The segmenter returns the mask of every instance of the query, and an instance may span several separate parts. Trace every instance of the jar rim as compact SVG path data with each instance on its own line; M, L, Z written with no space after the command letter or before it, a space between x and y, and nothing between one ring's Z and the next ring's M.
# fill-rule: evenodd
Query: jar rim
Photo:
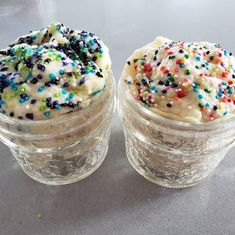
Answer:
M235 122L235 116L223 118L224 119L216 119L216 120L205 123L196 123L194 124L167 118L148 109L134 98L134 97L129 91L128 85L125 83L123 77L121 77L118 84L118 95L120 95L120 90L124 91L125 95L125 99L129 99L130 103L136 106L136 108L146 115L154 120L156 120L162 122L166 125L173 125L177 127L179 127L191 129L203 129L220 127L221 129L221 124L225 124L228 125L234 122Z
M35 126L39 125L43 125L47 124L49 125L55 123L61 123L69 119L72 119L78 115L88 111L98 103L102 97L108 94L108 90L111 89L113 89L113 87L115 83L114 77L111 68L108 72L107 79L106 78L107 83L105 84L107 85L106 88L102 94L100 94L99 98L91 103L92 104L80 110L67 113L60 115L57 117L52 118L43 120L25 120L17 119L13 117L10 117L4 114L0 113L0 122L1 122L14 125L15 124L27 126L33 125Z

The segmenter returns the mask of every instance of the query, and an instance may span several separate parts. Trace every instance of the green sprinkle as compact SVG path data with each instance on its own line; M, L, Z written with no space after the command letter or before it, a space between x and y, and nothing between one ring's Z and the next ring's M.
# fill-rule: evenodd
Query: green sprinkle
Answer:
M187 59L189 58L189 55L186 54L184 57Z
M44 105L40 107L40 111L44 112L46 110L46 106Z
M170 56L170 57L168 58L172 60L176 58L176 56Z
M214 60L214 56L211 56L209 57L211 61Z
M185 74L188 75L190 75L190 71L187 69L186 71L185 69Z
M204 90L206 93L210 93L212 91L209 91L206 87Z
M200 103L197 105L201 108L203 108L203 105Z
M42 219L42 214L40 213L38 213L37 216L38 219Z

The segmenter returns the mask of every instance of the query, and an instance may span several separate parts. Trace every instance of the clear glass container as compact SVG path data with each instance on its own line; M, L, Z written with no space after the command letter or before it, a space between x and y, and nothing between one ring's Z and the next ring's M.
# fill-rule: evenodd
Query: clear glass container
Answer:
M0 114L0 140L8 146L25 173L35 180L45 184L56 185L62 185L72 183L80 180L88 176L96 170L101 164L105 158L107 152L110 135L110 122L115 106L115 82L112 73L110 72L105 90L95 99L91 105L77 112L73 112L62 115L58 117L46 120L20 120L8 117L4 114Z
M131 164L137 172L150 181L165 187L182 188L192 186L198 183L209 175L215 169L231 147L232 147L235 139L235 117L227 119L218 122L214 121L209 123L193 125L165 118L151 111L138 102L130 93L127 86L121 77L118 88L118 110L121 117L125 135L126 153Z

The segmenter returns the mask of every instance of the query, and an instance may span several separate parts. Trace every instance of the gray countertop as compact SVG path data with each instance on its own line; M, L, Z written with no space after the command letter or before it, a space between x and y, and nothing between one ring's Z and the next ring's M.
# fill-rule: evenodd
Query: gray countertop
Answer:
M130 165L125 155L124 137L118 116L115 114L112 123L112 133L108 155L101 167L93 174L80 182L71 185L55 187L43 185L32 180L22 172L15 160L6 146L0 143L0 235L41 235L110 234L193 234L235 234L235 149L231 150L215 172L203 182L197 186L181 190L163 188L153 184L138 175ZM235 1L231 0L218 1L212 0L170 0L166 1L142 0L127 0L123 1L107 0L100 1L44 0L0 0L0 46L4 47L18 36L24 34L30 30L42 28L53 20L63 22L67 27L84 29L98 34L110 48L113 63L112 67L117 81L127 57L131 54L134 49L140 47L154 39L158 34L174 39L182 39L186 41L203 40L219 42L230 51L235 52L234 44L235 40L234 24L235 20Z

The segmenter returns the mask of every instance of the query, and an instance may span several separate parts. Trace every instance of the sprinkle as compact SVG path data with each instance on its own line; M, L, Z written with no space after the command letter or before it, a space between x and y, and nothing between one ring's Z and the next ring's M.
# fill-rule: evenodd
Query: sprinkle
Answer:
M209 58L212 62L214 60L214 56L210 56Z
M59 75L63 75L64 74L64 70L62 69L60 70L59 71Z
M34 99L33 99L29 102L32 104L34 104L38 101Z
M39 93L43 92L45 88L44 86L40 86L37 90Z
M38 71L39 70L43 72L44 72L46 68L45 67L45 66L41 64L37 64Z
M198 97L199 99L203 99L203 95L201 94L199 94Z
M167 107L170 107L168 108L172 107L172 104L171 103L167 103Z
M56 78L55 74L51 73L49 75L50 80L51 79L55 79Z
M26 113L25 117L26 115L26 118L33 120L34 117L33 113Z
M190 75L190 71L187 69L186 68L185 73L186 75Z
M50 117L50 112L48 111L43 113L46 117Z
M63 87L69 87L69 83L67 82L66 81L63 85Z

